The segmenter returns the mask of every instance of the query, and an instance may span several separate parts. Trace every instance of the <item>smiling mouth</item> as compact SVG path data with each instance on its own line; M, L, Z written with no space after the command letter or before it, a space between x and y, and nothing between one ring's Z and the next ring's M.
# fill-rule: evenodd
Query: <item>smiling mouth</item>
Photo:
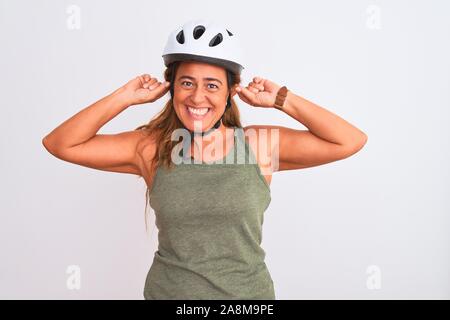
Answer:
M186 110L187 109L190 116L196 119L201 119L205 118L208 113L210 112L210 108L196 108L188 106L186 106Z

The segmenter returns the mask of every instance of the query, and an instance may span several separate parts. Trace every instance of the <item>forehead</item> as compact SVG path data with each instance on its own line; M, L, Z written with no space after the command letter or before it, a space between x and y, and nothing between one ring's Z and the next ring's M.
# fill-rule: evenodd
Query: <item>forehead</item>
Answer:
M180 63L180 64L177 70L177 78L183 75L188 75L200 80L206 77L213 77L222 80L226 81L226 72L224 68L214 65L206 63L193 61L184 61Z

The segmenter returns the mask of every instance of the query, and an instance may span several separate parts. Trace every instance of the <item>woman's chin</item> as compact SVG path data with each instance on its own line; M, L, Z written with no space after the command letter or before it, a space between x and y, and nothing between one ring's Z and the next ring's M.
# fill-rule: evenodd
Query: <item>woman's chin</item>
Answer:
M201 132L199 131L203 132L207 131L209 129L210 125L203 123L200 121L196 120L195 122L187 122L189 123L184 122L184 127L190 131ZM212 125L211 126L212 128Z

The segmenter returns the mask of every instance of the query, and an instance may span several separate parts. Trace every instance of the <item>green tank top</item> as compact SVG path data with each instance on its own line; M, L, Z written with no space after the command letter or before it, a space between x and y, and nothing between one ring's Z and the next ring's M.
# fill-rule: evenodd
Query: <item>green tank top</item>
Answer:
M243 129L234 127L234 146L228 154L214 163L183 163L175 165L171 170L159 166L156 171L148 201L155 214L155 222L158 229L158 249L154 255L153 262L145 280L144 299L157 299L275 299L273 282L264 260L265 252L261 247L264 213L271 201L270 188L260 170L255 157L245 138Z

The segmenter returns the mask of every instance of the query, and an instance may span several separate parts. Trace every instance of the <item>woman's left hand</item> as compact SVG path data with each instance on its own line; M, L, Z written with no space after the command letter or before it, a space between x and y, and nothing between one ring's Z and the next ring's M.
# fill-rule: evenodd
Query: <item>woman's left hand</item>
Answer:
M248 104L257 107L272 108L274 105L278 91L282 87L267 79L259 77L254 77L247 87L237 86L236 89L239 98Z

